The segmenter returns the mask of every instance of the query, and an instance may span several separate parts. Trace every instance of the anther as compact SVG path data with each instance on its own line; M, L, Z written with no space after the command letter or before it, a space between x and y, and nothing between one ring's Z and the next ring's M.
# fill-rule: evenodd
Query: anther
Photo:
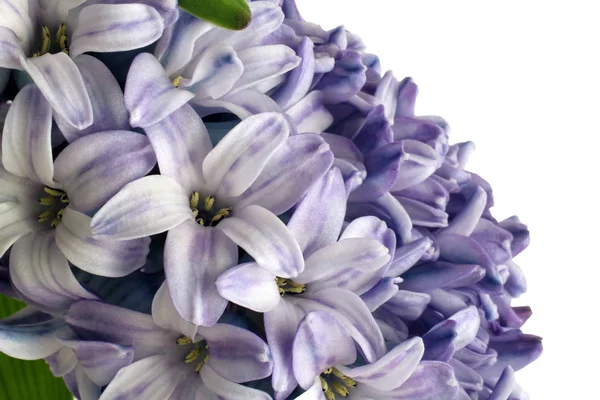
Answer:
M173 79L172 83L176 88L179 87L181 79L183 78L183 76L179 76L174 79Z
M200 194L197 192L193 192L190 201L190 207L193 209L197 209L199 202L200 198Z
M177 344L182 346L187 345L189 345L193 343L191 339L187 337L182 337L178 339L177 340Z
M211 196L207 196L205 199L204 210L208 212L212 210L213 207L215 202L215 198Z
M344 386L342 385L338 382L333 382L332 385L336 393L343 397L347 397L349 393L348 389Z

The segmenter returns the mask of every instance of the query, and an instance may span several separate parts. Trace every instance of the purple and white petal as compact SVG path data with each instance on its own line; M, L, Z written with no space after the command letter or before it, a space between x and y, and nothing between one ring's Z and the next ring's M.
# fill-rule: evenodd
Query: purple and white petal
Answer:
M291 278L296 276L304 270L304 261L300 247L287 227L274 214L259 206L251 205L239 211L234 211L235 215L224 220L216 227L242 248L253 258L259 266L282 278Z
M96 211L127 184L143 177L150 172L156 163L156 157L147 137L138 133L127 131L110 131L86 135L65 148L55 160L55 171L54 176L68 194L71 207L79 212L90 214Z
M488 398L488 400L508 400L510 397L516 384L515 379L515 373L511 366L507 366L504 370L494 388L492 393Z
M333 163L333 156L328 146L318 134L304 134L289 137L284 143L271 157L254 183L240 196L234 200L236 206L242 208L251 204L259 205L278 215L282 214L296 204L316 182L323 176Z
M358 93L359 89L366 83L366 68L362 63L360 54L353 51L348 51L343 54L342 58L337 61L332 71L326 74L315 87L316 90L321 90L324 94L324 101L326 104L343 102Z
M439 160L439 156L433 148L426 144L416 140L408 139L400 141L404 153L399 168L399 172L396 181L390 190L395 191L399 191L422 182L435 172L438 167Z
M430 300L430 296L427 294L402 290L400 290L383 306L387 309L405 320L412 321L420 317Z
M206 387L216 394L219 399L230 400L246 400L250 399L255 400L272 400L271 396L262 391L238 384L226 379L220 375L209 365L206 365L201 368L200 375L202 380ZM201 397L198 400L205 398Z
M12 247L10 259L10 268L11 280L16 290L27 299L32 301L39 309L51 312L62 312L67 310L71 304L83 299L96 299L96 297L83 288L76 279L71 271L68 261L56 245L54 230L44 230L21 238Z
M206 128L201 119L191 107L186 104L158 123L146 127L145 131L156 154L161 174L177 181L188 195L195 191L200 191L204 186L204 178L202 172L202 163L207 155L212 149L212 144Z
M407 381L418 366L424 352L424 348L423 341L418 337L414 337L397 345L384 356L380 359L373 363L358 367L353 368L351 367L339 366L338 369L341 373L353 379L361 384L365 384L376 388L383 391L390 390L397 388Z
M14 32L20 41L24 43L29 43L34 30L33 25L34 23L30 15L29 11L37 11L37 4L22 0L3 0L0 4L0 25Z
M91 218L67 206L60 224L56 227L56 244L61 251L72 264L83 270L96 275L111 277L119 277L127 275L144 266L149 252L150 238L144 238L129 240L119 240L97 239L93 238L90 226Z
M208 328L200 327L198 332L206 341L210 350L210 355L207 365L224 378L233 382L241 383L269 377L272 371L272 361L269 347L261 338L246 329L224 323L220 323Z
M18 36L13 30L9 29L4 26L0 26L0 68L13 69L22 69L19 58L24 56L23 49ZM2 9L2 13L6 12L1 4Z
M162 120L187 103L194 95L188 91L176 88L173 84L165 75L163 68L155 57L148 53L141 53L134 59L128 72L124 95L125 106L130 114L130 126L145 128Z
M46 54L38 57L26 59L21 57L21 65L30 76L46 99L52 106L55 113L59 115L68 123L78 129L85 129L93 123L93 112L92 105L81 74L76 64L67 54L61 52L54 54Z
M45 358L58 351L63 346L56 337L56 333L65 328L64 320L60 319L51 319L37 323L33 323L19 324L17 320L12 322L11 319L0 320L0 351L11 357L26 360L35 360ZM21 313L30 311L24 308Z
M93 114L93 123L85 129L79 129L74 127L58 114L54 115L55 120L68 142L72 142L85 135L98 132L117 130L129 130L129 116L124 104L123 93L117 81L108 68L100 61L94 57L87 55L81 55L75 59L75 63L80 71L91 102Z
M308 37L304 37L296 52L301 60L300 64L292 71L291 71L283 85L276 90L271 96L279 105L283 110L287 110L306 96L312 84L315 67L314 44Z
M288 228L298 243L303 253L307 257L318 250L336 242L339 236L344 220L347 196L342 176L337 168L332 168L318 181L314 184L297 207L291 219L288 224Z
M367 154L374 150L389 144L393 142L393 133L389 123L385 116L385 108L380 105L370 111L355 134L351 138L355 145L360 149L363 154Z
M307 314L300 322L292 347L294 375L302 388L308 389L313 385L315 377L319 376L325 369L335 366L352 364L356 359L356 350L352 339L343 325L334 314L323 311L314 311Z
M184 319L197 325L211 326L215 324L225 310L228 301L219 294L216 284L217 277L223 272L237 263L238 257L237 245L219 230L211 227L201 226L193 220L187 220L170 230L167 236L164 253L165 274L175 308Z
M452 288L471 285L480 281L485 275L485 270L481 267L477 265L465 264L458 264L442 262L435 262L420 265L409 270L402 275L403 281L400 285L401 289L426 293L438 288Z
M403 275L408 270L431 248L433 241L427 237L422 237L415 240L396 249L395 255L387 272L386 271L386 276L391 277L395 277Z
M396 112L398 97L398 92L400 85L397 79L396 79L391 71L387 71L381 80L374 95L375 98L378 104L382 104L385 109L385 115L389 122L393 123Z
M441 231L440 234L456 234L466 236L470 236L476 228L477 224L485 209L487 200L487 195L484 189L477 187L477 189L470 200L462 211L451 220L448 226Z
M124 240L140 238L167 231L179 225L184 221L193 219L193 215L189 205L189 198L180 185L172 179L161 175L152 175L137 180L128 184L106 203L94 216L91 226L94 237L99 238L108 238Z
M398 284L403 279L399 278L388 278L390 277L379 280L376 285L360 296L361 298L372 312L376 310L394 296L399 291Z
M235 93L229 94L220 99L214 100L209 99L199 100L193 99L194 108L201 117L226 110L234 114L239 118L243 120L253 115L269 112L281 112L279 106L268 96L255 89L248 89Z
M417 367L412 374L410 378L399 387L390 393L394 399L428 400L432 399L439 400L454 400L458 393L459 385L455 377L453 368L448 364L437 361L423 361Z
M58 186L53 179L54 168L52 154L51 136L52 118L52 109L38 88L32 83L20 90L8 111L2 134L2 163L7 171L20 177L28 178L33 181L52 187Z
M144 47L153 43L161 36L164 26L162 17L154 7L143 4L93 4L83 8L78 16L75 29L71 37L70 54L75 57L86 52L115 52L132 50Z
M256 180L270 158L285 141L290 133L290 127L284 116L274 113L263 113L245 119L230 131L205 158L203 164L203 170L209 190L219 196L240 196Z
M281 296L280 296L274 274L260 267L255 263L245 263L230 269L226 271L218 277L216 284L220 295L232 302L254 311L264 313L272 310L279 304Z
M291 119L297 128L297 132L303 132L320 133L324 131L334 122L334 118L324 105L325 95L320 91L315 90L311 92L293 106L287 110L287 114Z
M326 400L323 390L321 382L319 378L320 377L316 377L313 382L312 386L303 393L296 398L296 400Z
M406 156L404 152L404 146L402 142L394 142L374 150L365 156L364 164L367 171L367 176L362 185L351 194L350 200L356 202L364 202L373 201L379 198L388 191L395 183L399 173L399 168Z
M442 209L436 208L417 200L397 195L394 196L403 207L409 215L412 221L415 226L421 226L431 228L444 228L448 226L448 214ZM422 182L417 186L421 186L423 182Z
M176 310L166 281L162 283L162 284L155 295L152 304L152 316L154 323L164 329L180 333L193 340L198 340L196 336L198 327L195 325L183 319Z

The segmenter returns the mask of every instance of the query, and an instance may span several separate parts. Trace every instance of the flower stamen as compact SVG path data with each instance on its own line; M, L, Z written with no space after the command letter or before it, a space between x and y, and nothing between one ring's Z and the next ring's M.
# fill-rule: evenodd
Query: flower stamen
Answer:
M329 400L336 400L336 394L342 397L347 397L350 393L350 388L356 387L356 381L344 375L338 370L335 368L327 368L320 376L320 380L325 397Z
M51 220L50 227L55 228L58 226L62 219L65 211L65 207L69 204L69 200L67 194L61 190L48 187L44 187L44 191L48 196L41 197L38 203L48 208L38 216L38 222L43 223Z
M190 206L193 216L197 223L203 226L207 226L213 227L217 225L221 221L230 215L232 208L230 207L225 207L220 209L215 213L214 211L216 199L211 196L205 196L203 206L201 210L198 208L200 204L200 194L197 192L193 192L190 199ZM210 221L207 225L206 221Z
M175 87L178 88L180 84L180 82L183 77L184 76L179 76L174 79L173 80L172 82Z
M289 279L284 278L276 277L276 282L278 286L280 295L283 297L286 293L293 294L300 294L305 292L306 288L305 284L299 284Z
M56 32L55 37L53 43L52 37L51 33L47 25L43 25L41 29L42 37L42 41L40 51L33 54L33 57L37 57L42 56L52 51L58 49L62 52L69 54L68 45L67 27L64 23L59 26ZM53 47L54 42L55 44Z

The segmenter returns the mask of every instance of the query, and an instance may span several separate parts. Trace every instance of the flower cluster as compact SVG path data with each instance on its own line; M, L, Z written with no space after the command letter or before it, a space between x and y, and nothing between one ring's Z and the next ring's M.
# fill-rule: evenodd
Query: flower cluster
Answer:
M251 1L252 23L242 31L227 31L179 10L175 0L5 0L0 3L0 76L2 140L0 175L0 291L28 303L28 307L0 322L0 351L21 359L44 359L79 399L296 399L526 400L513 374L541 355L541 338L520 331L532 310L510 304L526 290L524 275L513 259L529 244L528 228L515 217L498 222L492 215L492 191L485 179L464 169L474 144L448 144L448 127L441 118L414 116L417 85L409 78L399 81L389 72L382 74L377 56L366 53L360 38L341 27L328 31L302 19L293 0Z

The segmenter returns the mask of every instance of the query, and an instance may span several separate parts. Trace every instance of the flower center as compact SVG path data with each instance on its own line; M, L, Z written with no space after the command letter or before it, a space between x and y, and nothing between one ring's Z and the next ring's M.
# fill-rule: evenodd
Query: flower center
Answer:
M279 292L282 297L286 294L301 294L306 290L306 286L303 284L299 284L289 279L284 278L276 277L276 281L279 289Z
M50 227L55 228L59 224L63 216L65 209L69 203L67 195L64 191L48 187L44 187L44 192L48 195L40 198L39 203L45 207L45 209L38 217L38 222L43 223L50 221Z
M33 57L41 56L50 52L63 52L68 54L67 37L67 27L65 24L61 24L57 30L53 41L52 36L49 28L45 25L42 26L42 42L40 47L40 51L33 54Z
M218 209L214 207L215 203L215 198L211 196L205 196L204 203L200 204L200 195L198 192L193 192L190 201L190 207L196 220L196 222L203 226L209 226L213 227L230 215L232 208L228 207ZM201 204L202 207L198 208Z
M328 400L335 400L336 394L342 397L347 397L350 392L350 388L356 387L356 381L344 375L338 370L335 368L328 368L319 376L324 394Z
M189 352L185 357L184 361L186 364L190 364L197 363L195 368L195 372L200 373L202 367L208 361L209 357L209 347L205 340L195 343L190 338L183 336L177 340L177 344L181 346L188 346L193 348Z

